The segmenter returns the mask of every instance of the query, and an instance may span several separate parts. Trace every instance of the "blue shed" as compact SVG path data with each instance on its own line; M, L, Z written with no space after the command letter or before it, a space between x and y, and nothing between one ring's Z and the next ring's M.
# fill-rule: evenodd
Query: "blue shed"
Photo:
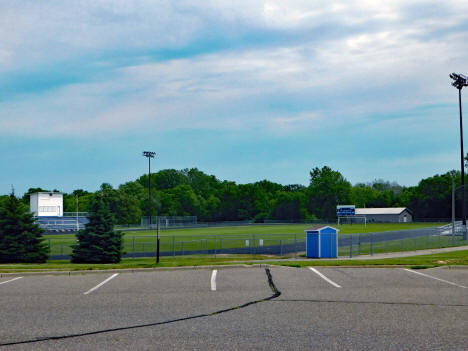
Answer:
M306 256L309 258L338 258L338 234L339 230L330 226L316 226L305 230L306 234Z

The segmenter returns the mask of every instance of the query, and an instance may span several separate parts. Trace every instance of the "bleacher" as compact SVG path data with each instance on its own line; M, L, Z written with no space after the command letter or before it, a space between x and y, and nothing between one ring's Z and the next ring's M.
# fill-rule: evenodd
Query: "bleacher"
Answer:
M56 233L61 232L75 232L84 228L89 221L87 217L81 217L65 216L61 217L57 216L42 216L40 217L36 217L36 222L44 229L48 232Z

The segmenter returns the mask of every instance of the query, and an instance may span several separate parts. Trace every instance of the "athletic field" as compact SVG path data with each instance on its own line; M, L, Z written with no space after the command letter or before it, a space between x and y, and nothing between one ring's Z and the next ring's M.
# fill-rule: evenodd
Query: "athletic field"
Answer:
M245 247L260 244L266 246L285 245L305 240L305 230L313 225L309 224L285 224L263 225L255 225L193 228L166 229L160 230L161 246L161 252L175 251L180 252L211 250L218 248L224 249ZM441 226L444 223L371 223L366 226L359 224L331 225L340 229L340 234L354 234L380 232ZM124 248L126 253L143 252L155 252L155 244L156 230L145 230L133 231L124 231ZM70 255L72 251L72 245L76 243L76 238L74 234L45 235L45 237L51 249L51 255Z

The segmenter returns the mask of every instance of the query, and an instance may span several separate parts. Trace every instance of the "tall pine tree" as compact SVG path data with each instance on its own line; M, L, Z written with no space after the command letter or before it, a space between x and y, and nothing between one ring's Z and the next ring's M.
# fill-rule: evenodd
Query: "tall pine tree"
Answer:
M32 213L29 212L26 206L19 201L13 192L4 203L0 209L0 263L15 263L20 262L41 263L46 261L48 257L49 249L42 236L43 231L35 221Z
M111 212L107 203L103 201L102 196L97 196L91 205L92 209L90 213L89 222L84 229L77 233L78 244L73 249L72 258L72 262L77 263L116 263L120 262L123 248L122 241L122 234L118 232L114 231L115 219Z

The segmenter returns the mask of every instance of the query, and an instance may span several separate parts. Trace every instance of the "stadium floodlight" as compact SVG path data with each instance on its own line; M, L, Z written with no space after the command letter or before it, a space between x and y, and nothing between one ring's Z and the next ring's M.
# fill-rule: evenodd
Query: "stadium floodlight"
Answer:
M152 224L152 209L151 188L151 158L154 158L156 154L155 152L147 151L143 151L143 156L148 158L148 164L149 168L148 175L148 183L149 205L149 227L151 230ZM159 237L159 229L158 227L157 235L156 256L156 263L159 263L160 240Z
M463 87L468 86L468 77L462 74L453 73L449 75L451 79L453 79L452 85L458 89L461 90Z
M464 237L466 240L466 194L464 186L465 186L464 165L463 135L462 109L461 94L462 88L468 86L468 77L462 74L453 73L449 75L452 80L453 78L452 86L458 89L459 95L459 105L460 127L460 135L461 157L461 178L463 190L462 207L462 220L464 231Z
M143 152L143 156L150 158L154 158L156 154L155 152L145 151Z

